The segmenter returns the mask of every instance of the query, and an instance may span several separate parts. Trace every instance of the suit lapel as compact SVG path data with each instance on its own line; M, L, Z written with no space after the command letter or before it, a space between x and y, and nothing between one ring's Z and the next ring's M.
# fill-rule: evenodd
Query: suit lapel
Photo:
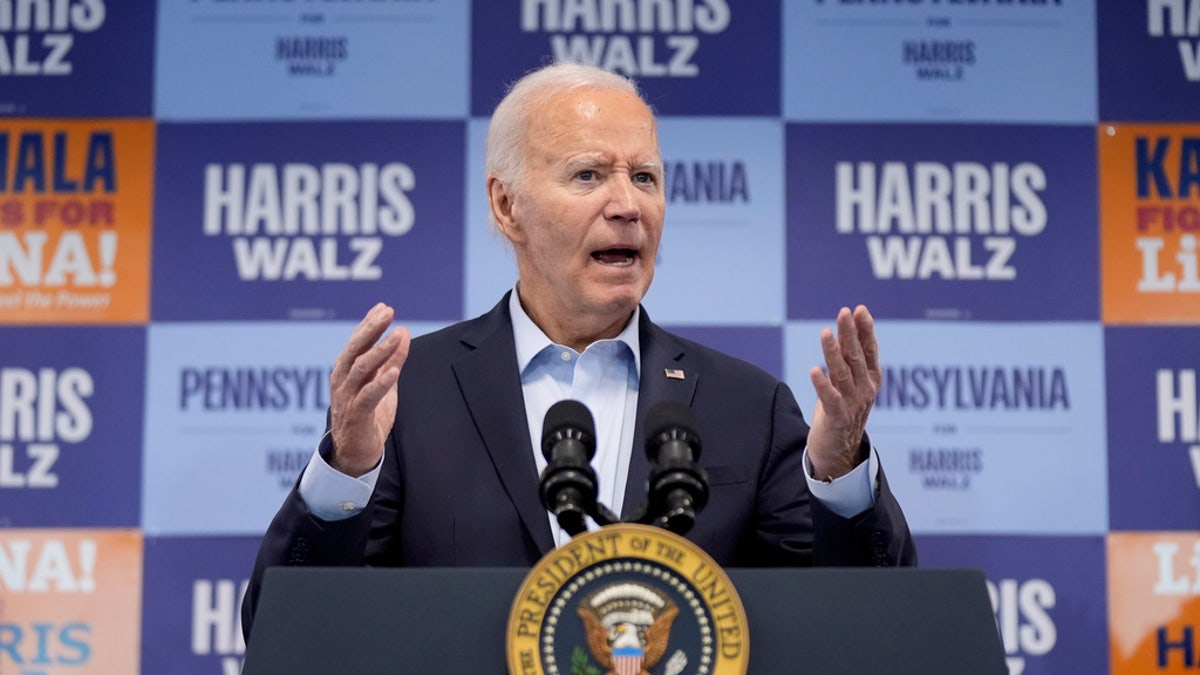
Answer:
M473 350L452 365L466 403L492 462L507 493L517 509L523 523L542 555L554 549L546 508L541 504L537 471L533 455L516 358L511 322L507 309L508 295L489 314L479 327L464 336L463 342Z
M626 519L636 515L646 503L646 487L651 466L645 452L644 423L647 411L656 403L667 400L675 401L690 407L700 373L687 367L686 348L680 341L650 321L647 312L642 307L639 331L641 358L640 380L633 447L621 516Z

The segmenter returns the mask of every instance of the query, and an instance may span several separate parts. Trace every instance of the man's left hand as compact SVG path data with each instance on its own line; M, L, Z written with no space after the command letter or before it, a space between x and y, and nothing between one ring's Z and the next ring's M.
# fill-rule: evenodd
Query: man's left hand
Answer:
M828 373L815 366L809 373L818 398L807 445L809 459L812 463L815 479L826 480L837 478L849 472L867 457L859 452L868 416L880 387L882 376L872 318L866 306L858 305L853 312L844 307L838 312L836 337L831 329L824 329L820 337Z

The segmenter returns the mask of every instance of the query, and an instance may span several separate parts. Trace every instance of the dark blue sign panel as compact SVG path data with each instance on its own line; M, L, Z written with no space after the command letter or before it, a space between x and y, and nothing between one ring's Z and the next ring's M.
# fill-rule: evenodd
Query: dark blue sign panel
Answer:
M1200 530L1200 387L1196 376L1200 368L1200 337L1193 327L1106 327L1106 378L1110 489L1110 524L1113 530Z
M142 621L142 672L184 675L238 675L245 653L240 610L243 597L259 543L259 537L148 537L145 541L144 597Z
M1103 537L1015 537L919 536L916 541L922 567L983 568L986 574L988 590L1000 631L1010 675L1060 675L1064 673L1108 673L1106 608L1105 543Z
M463 303L463 183L464 124L460 122L360 122L352 124L320 123L245 124L177 124L160 126L156 175L152 316L159 320L262 319L357 319L381 299L396 308L397 315L419 320L459 319Z
M761 0L752 4L718 0L697 0L669 3L616 3L605 0L503 0L472 3L472 115L489 116L509 85L527 71L555 60L578 61L618 72L638 80L657 112L666 115L778 115L780 111L780 8L778 0Z
M0 527L135 527L139 524L141 451L145 347L145 328L125 327L67 328L7 327L0 351Z
M1095 141L1093 127L789 124L787 129L788 317L794 319L833 317L841 305L868 304L877 318L984 320L1094 320L1098 318Z
M1121 2L1100 2L1097 9L1099 105L1100 119L1108 121L1191 121L1196 119L1200 102L1200 4L1178 0L1133 0Z
M108 0L67 0L54 2L0 2L0 116L53 117L150 116L152 108L152 94L155 3L150 0L115 2Z
M672 325L667 327L671 332L754 364L779 379L784 378L783 359L783 329L777 326L682 326Z

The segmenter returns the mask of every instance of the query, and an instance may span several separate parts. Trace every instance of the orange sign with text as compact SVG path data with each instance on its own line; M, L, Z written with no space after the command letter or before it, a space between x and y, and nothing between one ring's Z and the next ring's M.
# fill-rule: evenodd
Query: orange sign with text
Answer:
M148 319L154 136L152 120L6 120L0 123L0 276L0 323L46 324L51 323L144 323Z
M143 537L135 530L0 530L0 625L6 630L4 648L0 648L0 673L91 674L135 673L139 672Z
M1111 533L1108 538L1108 580L1111 671L1113 675L1146 675L1150 673L1195 673L1200 666L1200 533L1163 532Z
M1112 324L1200 324L1200 271L1197 263L1200 240L1200 126L1164 125L1101 125L1098 130L1101 242L1101 288L1103 321Z

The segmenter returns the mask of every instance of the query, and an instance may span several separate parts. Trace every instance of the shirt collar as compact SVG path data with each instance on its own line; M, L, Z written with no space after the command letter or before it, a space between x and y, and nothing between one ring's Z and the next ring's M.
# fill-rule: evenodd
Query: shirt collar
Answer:
M518 289L515 285L509 298L509 309L513 328L517 362L519 372L524 373L531 361L547 347L555 344L545 334L532 320L524 310L518 298ZM640 373L640 342L639 338L640 304L624 328L613 340L625 343L631 351L634 361L635 372Z

